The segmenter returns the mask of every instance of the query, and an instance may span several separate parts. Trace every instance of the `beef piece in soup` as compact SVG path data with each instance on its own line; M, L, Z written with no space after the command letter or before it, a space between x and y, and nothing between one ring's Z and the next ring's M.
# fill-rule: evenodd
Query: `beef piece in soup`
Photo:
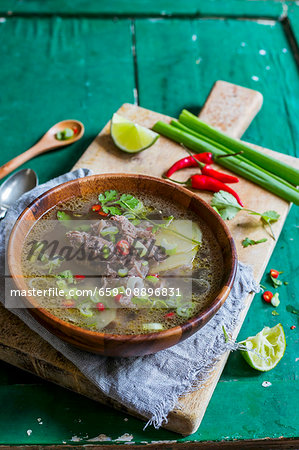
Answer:
M98 196L82 197L60 204L40 219L33 227L26 239L23 251L24 275L30 287L54 289L37 299L42 306L60 318L78 327L115 334L136 334L161 331L183 323L200 312L217 294L223 277L223 264L221 250L212 232L204 222L188 212L183 211L172 203L156 198L108 191ZM50 241L60 241L54 253L50 254Z

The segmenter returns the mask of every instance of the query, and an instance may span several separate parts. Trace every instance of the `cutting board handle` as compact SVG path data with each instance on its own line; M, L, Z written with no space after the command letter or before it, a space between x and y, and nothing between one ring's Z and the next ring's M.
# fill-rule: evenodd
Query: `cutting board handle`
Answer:
M240 138L249 126L252 121L261 108L263 101L263 97L260 92L230 83L219 80L214 85L199 116L201 120L209 124L235 138Z

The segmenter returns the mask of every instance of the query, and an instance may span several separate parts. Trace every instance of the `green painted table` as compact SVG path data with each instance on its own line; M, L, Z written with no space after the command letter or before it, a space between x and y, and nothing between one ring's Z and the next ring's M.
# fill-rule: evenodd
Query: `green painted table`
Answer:
M0 108L1 142L0 165L25 150L52 124L67 117L73 117L83 121L86 127L86 134L83 140L68 148L41 156L25 166L37 170L41 183L70 169L115 110L124 102L137 102L143 106L175 117L183 106L198 112L215 80L222 79L259 90L264 96L263 108L243 139L295 156L299 151L299 84L298 79L299 7L294 2L229 0L189 0L117 1L49 0L2 0L0 4L0 34L1 48L0 83L2 87ZM251 441L267 438L273 439L268 448L280 448L299 444L285 439L299 437L299 350L299 317L289 312L288 304L299 308L298 295L299 209L293 206L268 268L274 267L284 271L283 278L290 283L280 288L282 301L278 311L286 332L288 347L284 358L278 367L267 375L259 374L247 366L238 353L231 355L198 432L186 439L166 430L143 429L143 422L50 384L0 362L0 445L59 444L121 444L126 441L170 448L207 445L207 441L212 441L211 446L228 446L227 441L238 440L236 446L256 448L266 444ZM278 321L257 294L240 334L240 340ZM262 385L263 380L273 384L266 389ZM263 284L270 288L269 280L264 276ZM92 440L102 434L102 442Z

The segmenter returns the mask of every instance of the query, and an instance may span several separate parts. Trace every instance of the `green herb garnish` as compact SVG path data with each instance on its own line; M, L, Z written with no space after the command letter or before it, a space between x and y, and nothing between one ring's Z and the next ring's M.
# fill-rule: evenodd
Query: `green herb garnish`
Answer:
M137 208L139 209L143 208L143 204L136 198L130 194L122 194L119 199L119 193L115 190L110 190L100 194L98 197L100 203L102 207L102 211L107 214L108 213L112 215L121 215L122 211L119 206L123 209L128 209L128 208L133 210Z
M227 344L230 340L230 339L226 331L224 326L222 326L222 328L224 335L225 341Z
M274 288L277 288L282 285L282 281L277 278L275 278L270 275L270 277L272 281Z
M258 240L253 240L247 237L246 237L242 242L243 247L245 248L249 246L256 245L260 243L266 242L267 240L267 238L265 238Z
M66 128L56 133L55 138L58 140L68 140L73 138L75 133L73 129L71 128Z
M116 190L109 190L111 191L107 191L104 193L99 194L98 198L101 204L103 205L109 202L116 200L118 194Z
M229 220L233 219L238 212L242 210L249 212L249 214L261 216L260 217L263 223L269 226L272 234L273 239L276 240L274 233L272 229L271 224L277 221L281 216L275 211L268 211L261 213L242 207L237 201L233 195L225 191L219 191L213 195L211 203L212 207L217 209L219 213L224 220Z
M116 215L121 215L122 213L122 212L118 207L114 206L102 206L102 211L107 214Z
M57 216L58 220L62 221L71 220L72 220L71 216L63 211L57 211Z

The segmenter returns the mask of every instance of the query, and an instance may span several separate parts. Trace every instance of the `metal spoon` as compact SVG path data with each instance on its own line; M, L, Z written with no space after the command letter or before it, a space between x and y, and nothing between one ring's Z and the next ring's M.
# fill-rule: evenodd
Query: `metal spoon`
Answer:
M36 173L31 169L23 169L11 175L1 186L0 189L0 220L4 218L9 207L11 207L18 199L21 195L30 190L34 188L38 183L38 178Z
M51 127L39 141L32 147L23 153L14 158L5 164L0 168L0 180L24 163L38 155L57 148L69 145L79 140L83 136L84 132L84 125L80 121L74 120L65 120L58 123ZM58 140L55 134L67 128L71 128L77 130L73 137L69 139L65 140Z

